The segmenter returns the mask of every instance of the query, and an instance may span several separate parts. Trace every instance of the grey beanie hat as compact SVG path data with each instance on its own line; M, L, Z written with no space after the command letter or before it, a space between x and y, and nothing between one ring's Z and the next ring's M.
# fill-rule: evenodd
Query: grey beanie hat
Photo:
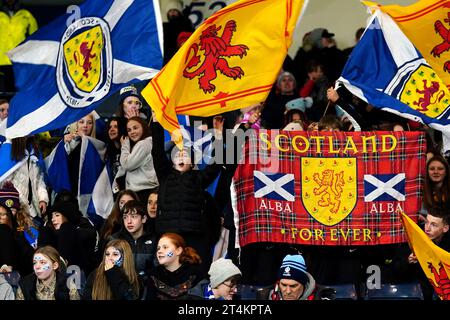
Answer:
M212 263L208 272L210 278L210 282L211 288L216 288L223 282L232 277L236 275L242 275L241 271L236 267L230 259L220 258Z

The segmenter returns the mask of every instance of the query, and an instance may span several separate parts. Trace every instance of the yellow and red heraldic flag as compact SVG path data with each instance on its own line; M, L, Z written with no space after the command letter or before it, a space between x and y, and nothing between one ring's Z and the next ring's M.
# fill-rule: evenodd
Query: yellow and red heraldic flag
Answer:
M436 294L443 300L450 300L450 282L449 278L450 272L450 253L439 247L430 240L423 230L406 215L402 211L401 215L402 221L407 234L409 243L423 270L435 290Z
M368 6L375 6L390 16L422 55L443 82L450 88L450 36L449 32L450 28L450 1L446 0L421 0L409 6L391 5L381 6L369 1L362 1ZM430 94L435 93L429 90Z
M179 128L177 114L201 116L209 116L249 106L264 101L269 93L286 56L289 48L297 21L307 2L303 0L240 0L217 12L200 25L169 62L141 93L155 112L158 120L170 133Z

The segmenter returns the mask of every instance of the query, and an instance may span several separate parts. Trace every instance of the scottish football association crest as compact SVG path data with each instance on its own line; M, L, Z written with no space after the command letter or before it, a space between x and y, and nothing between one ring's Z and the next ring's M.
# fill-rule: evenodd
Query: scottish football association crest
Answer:
M428 66L422 64L413 72L411 74L406 82L402 91L400 94L400 100L413 109L431 118L438 118L448 109L450 101L449 100L450 95L448 90L444 83L439 78L433 70Z
M64 102L68 105L75 108L82 108L87 106L94 102L99 100L108 94L111 86L112 78L112 54L109 28L107 24L103 19L95 17L87 17L78 20L68 27L61 42L58 56L57 67L57 78L58 90Z
M357 173L356 158L303 158L301 164L302 200L305 208L314 219L326 226L332 226L338 223L344 219L351 213L355 206L357 201Z

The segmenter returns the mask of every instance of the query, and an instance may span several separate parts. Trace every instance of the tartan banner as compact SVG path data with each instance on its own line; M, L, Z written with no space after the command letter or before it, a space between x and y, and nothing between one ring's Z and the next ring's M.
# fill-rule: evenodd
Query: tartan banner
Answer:
M422 200L422 187L426 169L425 162L426 142L424 132L286 132L261 130L250 137L244 148L244 158L239 165L233 178L233 192L236 227L240 247L257 242L270 242L317 245L375 245L405 242L406 239L399 216L396 212L400 209L416 221Z

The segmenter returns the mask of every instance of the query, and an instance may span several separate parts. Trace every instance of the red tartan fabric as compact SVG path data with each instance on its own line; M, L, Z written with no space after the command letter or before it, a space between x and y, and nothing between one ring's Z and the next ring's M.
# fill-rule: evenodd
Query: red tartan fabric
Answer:
M317 245L373 245L406 242L405 236L397 210L400 208L415 221L421 207L422 187L425 175L425 160L426 144L424 132L281 132L261 130L246 143L244 150L245 158L238 167L233 178L238 219L238 234L240 247L257 242L270 242Z

